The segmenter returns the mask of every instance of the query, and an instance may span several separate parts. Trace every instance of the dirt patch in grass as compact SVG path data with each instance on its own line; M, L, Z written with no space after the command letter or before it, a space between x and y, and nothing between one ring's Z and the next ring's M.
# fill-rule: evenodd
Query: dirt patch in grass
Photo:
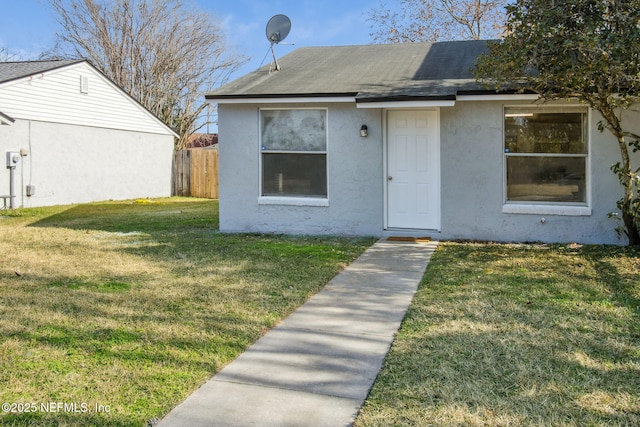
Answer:
M141 426L164 415L176 404L312 295L373 242L369 239L314 238L248 235L225 235L217 232L217 201L173 198L142 203L116 202L17 211L0 221L0 387L0 401L16 404L0 414L0 425L33 426L70 425Z
M463 244L447 243L441 245L433 257L416 296L370 395L357 421L356 426L410 425L423 426L640 426L640 252L627 248L598 246Z

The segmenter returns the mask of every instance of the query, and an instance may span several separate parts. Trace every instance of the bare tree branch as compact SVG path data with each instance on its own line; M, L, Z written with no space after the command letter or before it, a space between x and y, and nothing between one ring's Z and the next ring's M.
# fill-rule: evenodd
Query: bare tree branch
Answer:
M499 38L504 31L502 24L505 19L505 8L508 0L394 0L395 8L390 8L386 2L380 0L379 7L371 10L369 14L369 19L373 31L370 35L375 42L391 43L465 39Z
M17 55L11 52L6 48L4 47L0 47L0 62L6 62L10 61L15 60Z
M244 58L233 53L228 47L220 24L209 15L182 0L48 0L61 27L57 35L57 47L49 52L49 56L87 58L106 75L172 128L181 136L175 144L178 149L184 146L189 136L196 130L198 117L205 108L203 93L222 83L244 62Z

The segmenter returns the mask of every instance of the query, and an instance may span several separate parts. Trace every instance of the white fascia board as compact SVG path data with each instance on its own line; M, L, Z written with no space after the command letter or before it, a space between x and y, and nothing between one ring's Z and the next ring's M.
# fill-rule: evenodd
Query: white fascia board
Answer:
M354 103L356 102L354 97L283 97L281 98L229 98L209 99L205 100L209 103L226 104L257 104L304 103Z
M445 107L454 107L456 101L452 100L435 100L431 101L401 101L379 102L361 102L357 103L357 108L364 109L376 109L380 108L389 109L414 108L422 108Z
M363 109L392 108L396 109L401 108L420 108L451 107L455 106L456 101L512 101L535 100L539 99L539 95L531 94L499 94L495 95L457 95L455 100L436 100L404 101L356 102L355 97L306 97L258 98L228 98L206 99L207 103L218 104L266 104L315 103L356 103L358 109Z
M485 95L457 95L456 99L461 102L468 101L510 101L533 100L537 100L541 97L536 94L489 94Z

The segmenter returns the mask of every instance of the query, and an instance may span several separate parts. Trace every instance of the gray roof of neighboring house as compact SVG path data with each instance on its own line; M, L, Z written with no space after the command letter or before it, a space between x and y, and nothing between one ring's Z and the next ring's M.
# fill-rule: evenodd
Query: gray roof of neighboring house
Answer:
M358 102L399 100L454 99L457 93L484 91L484 86L475 80L472 69L478 56L487 51L487 41L453 41L449 42L415 43L384 45L377 44L356 46L308 47L298 49L278 60L281 71L269 73L270 66L265 66L205 95L207 99L216 100L224 99L325 96L355 96Z
M0 62L0 83L3 83L28 76L35 75L75 63L83 62L85 60L45 60L41 61L6 62Z

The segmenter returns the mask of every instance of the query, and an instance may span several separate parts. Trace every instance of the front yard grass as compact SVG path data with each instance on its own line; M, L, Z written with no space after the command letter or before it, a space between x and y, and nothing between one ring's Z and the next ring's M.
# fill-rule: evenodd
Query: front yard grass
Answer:
M0 402L8 403L0 414L0 425L31 426L144 426L153 423L308 298L371 244L373 239L313 238L251 235L225 235L217 232L217 201L173 198L18 210L0 218Z
M357 427L398 425L427 426L640 426L640 251L628 248L569 245L517 245L440 243L382 369L356 423Z

